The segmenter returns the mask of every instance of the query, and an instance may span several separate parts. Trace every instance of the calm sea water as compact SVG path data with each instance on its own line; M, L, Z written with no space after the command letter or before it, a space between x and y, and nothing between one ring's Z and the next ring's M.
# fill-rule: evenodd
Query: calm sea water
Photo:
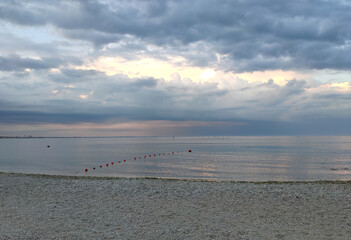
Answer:
M0 172L38 173L45 174L82 176L150 177L231 180L247 181L286 180L351 180L351 136L333 137L202 137L166 138L159 137L141 138L82 138L0 139ZM187 151L191 149L191 154ZM106 168L106 163L110 164ZM111 162L115 163L112 167ZM87 168L88 172L83 171Z

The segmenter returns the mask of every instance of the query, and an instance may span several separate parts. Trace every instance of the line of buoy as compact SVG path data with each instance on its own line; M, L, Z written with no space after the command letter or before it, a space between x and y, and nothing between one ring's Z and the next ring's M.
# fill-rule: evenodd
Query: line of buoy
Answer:
M171 154L169 151L168 155L175 154L175 152L171 152ZM84 171L87 172L88 172L88 168L85 168ZM187 151L190 153L193 151L190 149ZM149 158L152 158L152 156L150 153L149 156L148 154ZM153 154L153 157L156 157L157 155L158 154ZM144 159L148 158L147 157L147 155L144 155ZM109 163L106 163L106 167L110 166L109 165ZM111 166L114 165L114 162L111 162ZM137 156L132 159L137 160ZM91 168L94 170L96 170L96 167ZM161 152L160 154L159 152L158 156L161 156ZM165 153L162 154L164 156L167 154ZM122 160L125 162L126 162L126 159ZM101 168L102 168L102 165L98 166ZM121 163L121 161L118 161L118 163ZM140 160L141 158L142 157L138 157ZM177 151L176 153L178 154L179 152ZM183 151L180 152L183 153ZM49 145L48 147L50 147ZM130 158L129 160L131 160Z

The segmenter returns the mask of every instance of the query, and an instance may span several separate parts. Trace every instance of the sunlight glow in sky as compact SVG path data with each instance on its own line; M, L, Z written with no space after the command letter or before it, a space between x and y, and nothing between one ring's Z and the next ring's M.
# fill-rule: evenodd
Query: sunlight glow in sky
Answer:
M187 1L162 0L150 1L135 0L129 1L94 1L62 0L53 2L46 0L15 1L5 0L0 3L0 135L75 136L133 136L251 135L351 135L351 99L351 31L349 26L351 6L347 2L339 0L325 1L276 1L272 0L228 1L203 0Z

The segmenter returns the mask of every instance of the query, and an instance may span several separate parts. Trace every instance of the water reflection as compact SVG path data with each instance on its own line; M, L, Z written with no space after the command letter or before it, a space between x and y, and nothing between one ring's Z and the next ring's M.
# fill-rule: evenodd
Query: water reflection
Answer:
M319 179L332 180L351 180L351 137L229 137L225 138L198 137L194 138L142 138L50 139L0 139L0 171L72 175L139 177L199 178L212 179L261 181L274 180L315 180ZM122 160L122 163L93 171L92 168L107 163ZM186 150L191 148L193 153L162 154ZM81 170L86 168L90 169L87 174ZM143 159L132 160L140 155ZM153 155L144 160L144 155ZM51 146L48 150L47 145Z

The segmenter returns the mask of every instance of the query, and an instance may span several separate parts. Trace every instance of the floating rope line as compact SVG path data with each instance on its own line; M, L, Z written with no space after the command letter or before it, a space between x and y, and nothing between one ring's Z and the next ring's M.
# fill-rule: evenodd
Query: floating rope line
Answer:
M150 158L157 157L157 154L150 154L148 155L144 155L143 157L145 159ZM184 151L178 151L176 152L168 152L167 155L172 155L182 153L184 153ZM134 160L141 159L143 158L140 155L139 157L133 157ZM190 149L185 152L187 152L191 153L193 151ZM90 170L87 168L85 168L84 171L87 172ZM110 162L111 166L113 166L115 162ZM96 170L97 168L98 167L93 167L92 170ZM162 153L162 156L166 156L166 153ZM109 163L106 163L106 167L109 167ZM121 162L120 160L117 162L116 163L120 164ZM102 166L104 165L99 165L100 168L104 167ZM161 154L161 153L159 153L158 155L160 158ZM126 162L126 159L124 159L123 162ZM131 160L130 158L129 160Z

